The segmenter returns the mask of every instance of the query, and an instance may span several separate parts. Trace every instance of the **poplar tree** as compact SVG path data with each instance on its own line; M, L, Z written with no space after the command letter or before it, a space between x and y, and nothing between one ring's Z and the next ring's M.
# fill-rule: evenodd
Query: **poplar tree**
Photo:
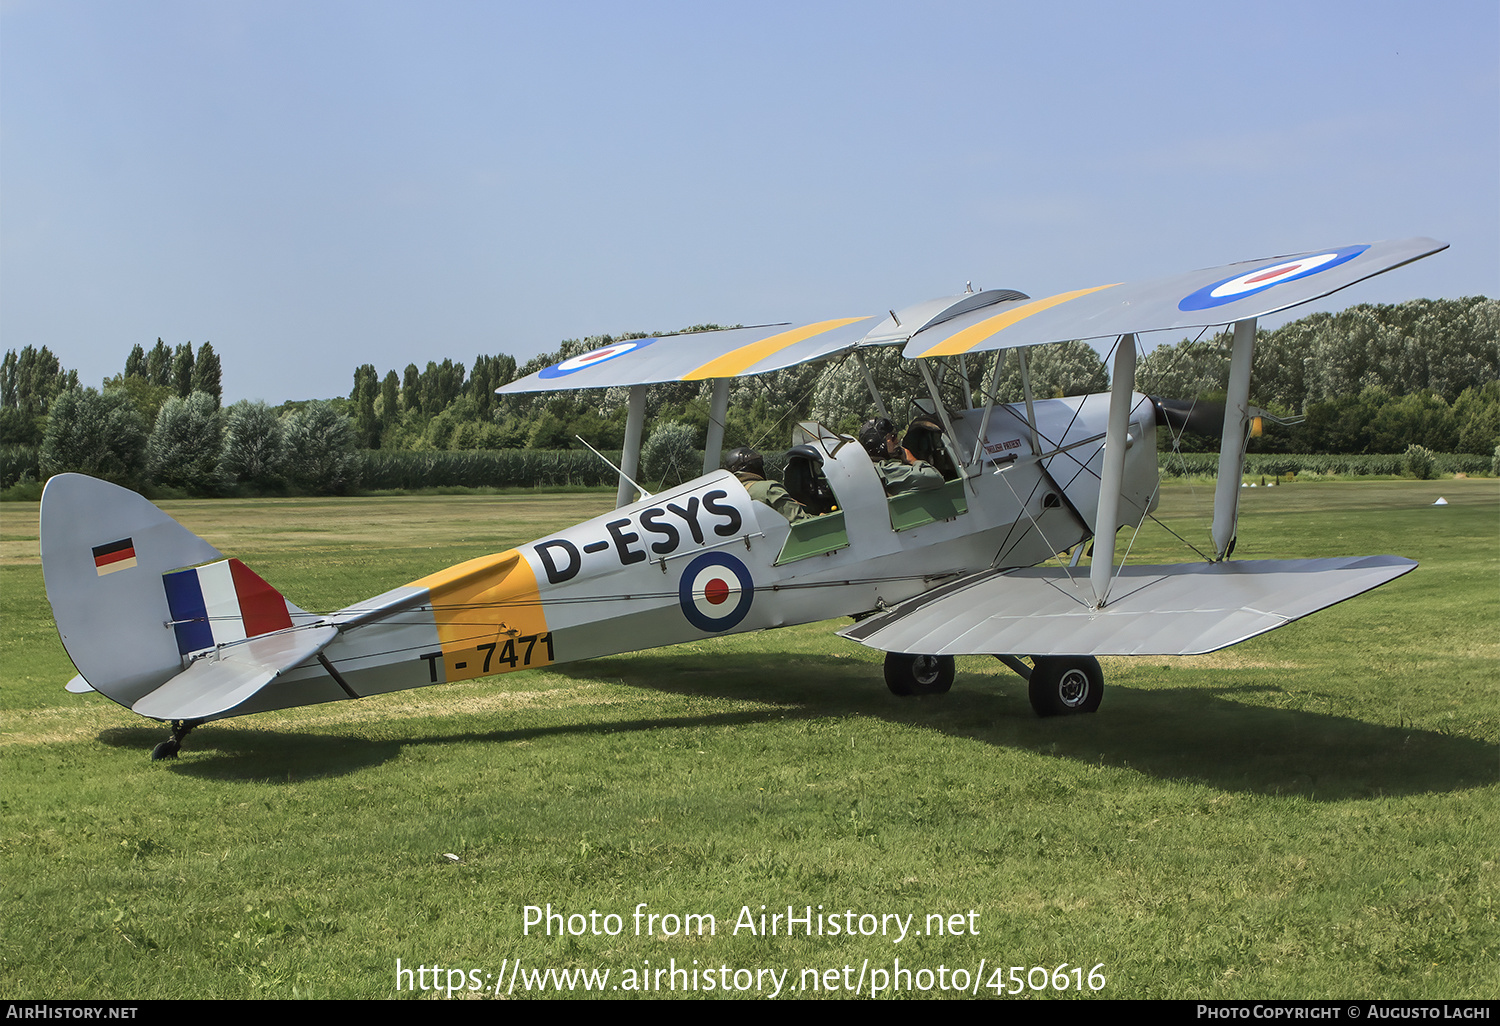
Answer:
M138 342L133 347L125 363L124 376L143 378L147 377L147 363L144 348Z
M163 386L172 384L172 351L159 336L155 345L146 356L146 377L150 384Z
M192 391L205 393L212 398L215 409L221 408L222 400L222 371L220 361L210 342L205 342L198 350L193 366L191 380Z
M378 390L377 372L372 364L364 364L356 369L350 397L355 409L355 429L359 444L367 448L376 448L379 443L380 429L375 410L375 401Z
M401 392L401 402L403 411L411 411L420 410L420 400L421 378L420 372L414 363L409 363L405 369Z
M185 343L176 347L172 366L172 384L180 398L186 398L192 391L194 357L191 343Z
M395 371L390 369L382 382L380 396L381 401L380 420L382 433L399 423L400 416L399 405L399 397L400 383Z

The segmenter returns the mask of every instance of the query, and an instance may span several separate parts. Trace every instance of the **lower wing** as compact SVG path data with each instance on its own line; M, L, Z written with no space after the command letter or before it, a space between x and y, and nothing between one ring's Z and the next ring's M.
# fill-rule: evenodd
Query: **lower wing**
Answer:
M1129 566L1120 570L1106 607L1091 608L1092 592L1087 575L1055 566L977 573L842 630L839 635L883 651L937 655L979 654L1070 655L1190 655L1208 653L1254 637L1400 577L1418 565L1396 555L1302 560L1248 561Z

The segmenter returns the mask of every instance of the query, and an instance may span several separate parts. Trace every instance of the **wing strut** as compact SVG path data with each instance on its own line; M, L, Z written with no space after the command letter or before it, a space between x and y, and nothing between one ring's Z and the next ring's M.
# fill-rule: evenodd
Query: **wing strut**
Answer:
M986 402L985 409L975 441L974 449L969 461L973 466L978 466L992 413L997 401L996 393L1000 369L1004 359L1006 350L998 350L995 355L994 364L990 374L988 387L984 397ZM1037 451L1034 447L1033 452Z
M630 387L626 429L620 469L621 473L617 493L617 509L633 501L635 488L630 479L637 474L644 423L647 385L637 384Z
M1110 402L1095 528L1095 536L1090 577L1096 608L1101 608L1106 604L1114 565L1115 543L1127 445L1136 362L1134 333L1121 336L1117 343L1114 360Z
M1247 439L1246 427L1249 416L1248 399L1257 322L1255 317L1234 322L1230 372L1225 405L1223 429L1214 504L1212 534L1217 560L1224 560L1232 548L1236 533L1237 510Z
M853 352L854 358L864 377L873 400L877 414L881 417L889 419L889 414L885 405L874 378L865 361L862 353L857 349Z
M919 360L917 363L925 382L937 413L943 426L942 442L954 464L965 468L966 479L978 473L978 468L964 466L962 454L957 451L953 441L956 436L949 416L941 397L937 383L930 371L927 360Z
M730 377L714 378L709 420L706 437L703 470L704 476L720 468L729 394Z
M1033 454L1040 454L1042 450L1035 417L1033 393L1029 373L1027 356L1024 348L1017 348L1018 363L1023 389L1023 394L1027 412L1027 420Z

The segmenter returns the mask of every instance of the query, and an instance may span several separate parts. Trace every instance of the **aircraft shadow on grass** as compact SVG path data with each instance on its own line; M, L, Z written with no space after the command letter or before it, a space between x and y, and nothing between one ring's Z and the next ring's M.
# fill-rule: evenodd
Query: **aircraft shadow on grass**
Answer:
M1235 697L1284 690L1272 685L1235 683L1167 688L1111 687L1105 697L1108 716L1037 719L1032 715L1024 682L1006 673L961 675L952 693L899 699L878 686L871 663L825 656L796 660L804 675L788 681L785 666L771 668L768 657L753 657L749 666L726 666L726 659L662 659L655 667L638 658L595 660L586 668L561 667L559 671L675 694L777 704L763 719L874 717L972 739L988 745L1125 768L1168 779L1191 779L1226 791L1295 795L1321 800L1457 791L1494 784L1497 776L1493 746L1482 740L1428 730L1366 722L1344 712L1273 708L1240 703Z
M1024 683L1004 675L967 674L949 694L900 699L886 692L867 661L837 657L720 653L600 659L553 669L554 674L582 682L607 682L661 694L722 701L755 703L759 708L632 719L588 721L601 707L581 704L579 722L418 734L399 739L250 728L248 719L205 732L191 758L163 765L165 770L205 779L287 782L349 775L386 763L412 745L513 742L707 728L729 728L788 721L881 719L990 745L998 759L1009 749L1130 770L1163 779L1192 780L1224 791L1295 796L1324 801L1466 790L1495 783L1494 748L1481 740L1434 731L1369 723L1335 710L1285 709L1243 704L1235 698L1279 690L1275 685L1234 684L1163 688L1111 687L1106 698L1109 716L1038 719L1031 714ZM159 730L144 726L107 729L99 737L104 744L135 750L159 735ZM517 715L502 711L485 715L492 721Z

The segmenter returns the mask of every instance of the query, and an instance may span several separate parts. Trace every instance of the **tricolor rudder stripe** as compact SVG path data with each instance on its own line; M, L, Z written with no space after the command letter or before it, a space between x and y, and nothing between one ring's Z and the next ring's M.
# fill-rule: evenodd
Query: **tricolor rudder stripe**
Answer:
M290 612L283 596L239 560L232 558L198 567L163 574L163 579L179 651L184 654L292 627Z
M100 576L117 571L135 567L137 563L133 539L127 538L121 540L92 548L96 573Z

